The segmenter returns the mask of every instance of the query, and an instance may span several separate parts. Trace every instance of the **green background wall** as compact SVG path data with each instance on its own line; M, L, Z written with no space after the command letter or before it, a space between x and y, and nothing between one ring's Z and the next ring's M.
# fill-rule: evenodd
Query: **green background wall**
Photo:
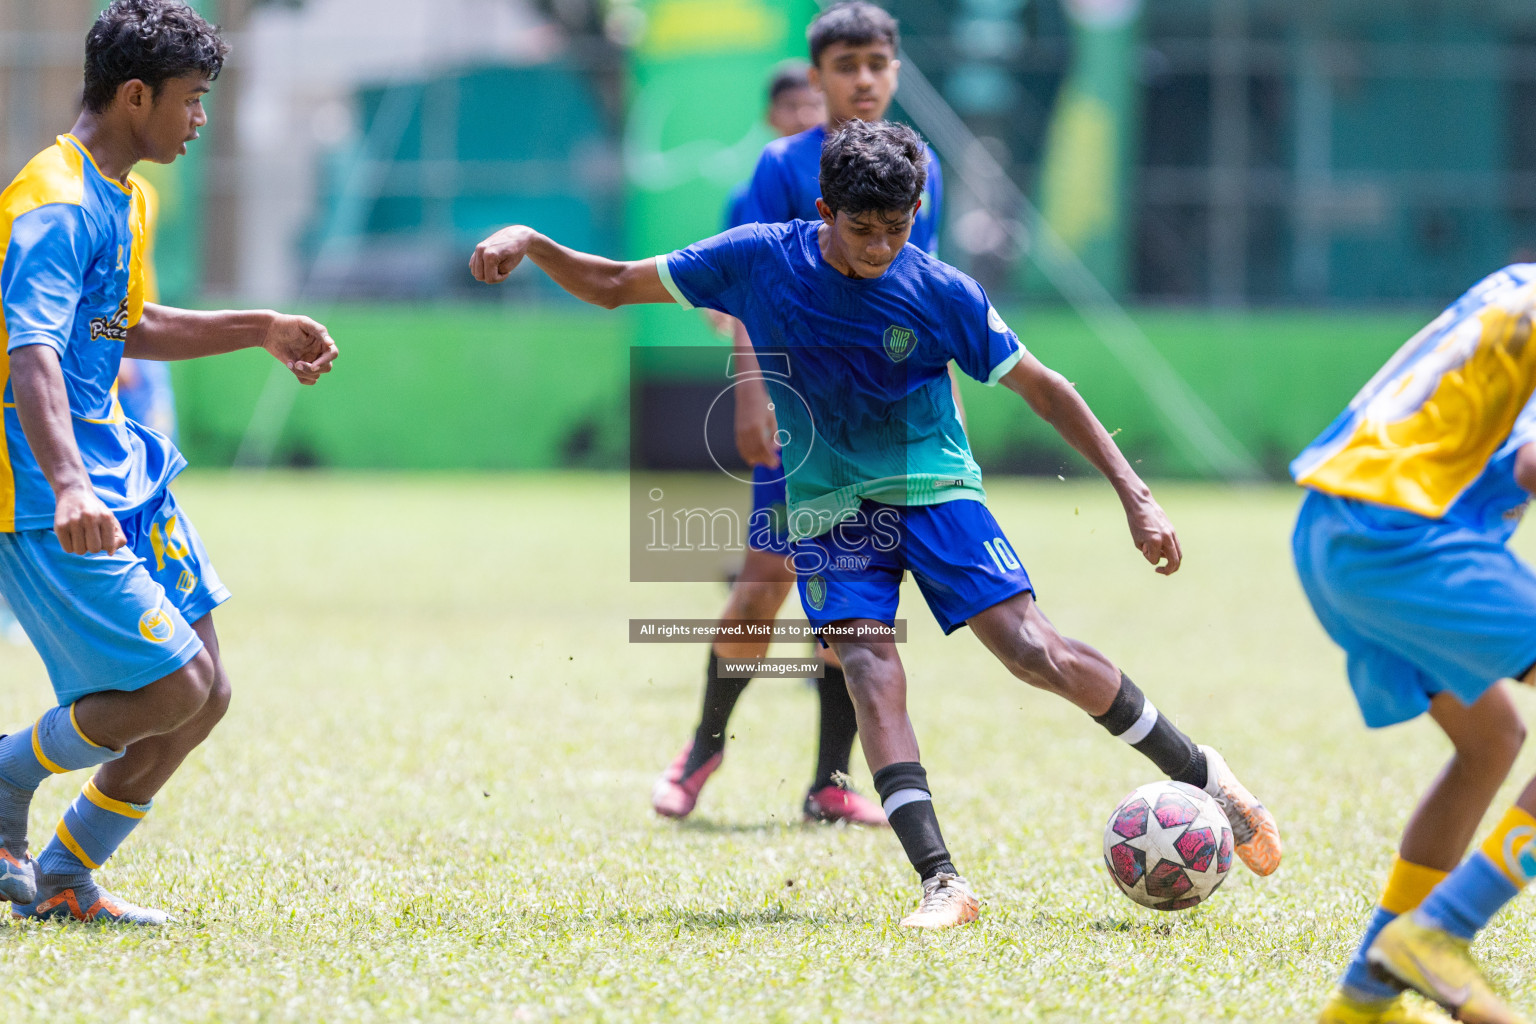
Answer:
M623 467L627 448L628 340L635 335L625 312L378 305L309 310L327 324L344 351L334 375L297 395L278 444L278 461L342 468L478 468ZM1334 315L1303 313L1214 314L1171 312L1141 312L1136 319L1161 351L1272 474L1281 475L1288 459L1326 425L1395 348L1429 317L1411 312ZM1130 456L1150 475L1193 475L1138 386L1074 316L1062 311L1001 310L1032 352L1073 380ZM228 465L233 458L273 362L263 353L249 352L175 365L183 447L194 466ZM1087 469L1013 394L966 381L965 395L973 444L985 469L1069 474ZM673 308L657 310L683 320L697 315Z

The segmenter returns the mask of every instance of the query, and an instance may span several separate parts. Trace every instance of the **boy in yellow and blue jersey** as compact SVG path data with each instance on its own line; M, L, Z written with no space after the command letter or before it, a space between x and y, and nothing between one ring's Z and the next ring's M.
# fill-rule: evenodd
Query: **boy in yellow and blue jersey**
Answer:
M99 17L86 39L84 107L72 131L35 157L0 195L0 299L4 412L0 446L0 589L43 659L58 701L30 727L0 738L0 893L16 916L159 925L167 914L128 903L99 887L93 876L148 812L155 793L224 715L230 692L210 612L228 598L195 529L167 487L186 462L168 438L124 416L113 389L123 355L165 361L263 346L303 383L314 383L336 357L335 345L314 321L268 312L190 312L145 302L144 197L128 175L137 160L171 163L206 123L201 99L221 70L227 48L214 30L186 5L168 0L116 0ZM27 853L27 816L36 787L50 775L99 766L34 863Z
M1447 1020L1442 1014L1404 1001L1399 990L1410 986L1467 1021L1522 1021L1495 996L1469 955L1471 938L1536 874L1536 780L1529 784L1477 852L1462 859L1520 747L1525 732L1502 679L1531 681L1536 667L1536 574L1506 546L1536 489L1536 394L1536 264L1509 266L1481 281L1406 344L1291 467L1296 481L1308 489L1294 532L1294 555L1303 587L1326 632L1346 651L1348 677L1367 727L1382 728L1428 713L1452 741L1455 753L1410 817L1381 899L1350 964L1320 1017L1324 1024L1398 1024Z

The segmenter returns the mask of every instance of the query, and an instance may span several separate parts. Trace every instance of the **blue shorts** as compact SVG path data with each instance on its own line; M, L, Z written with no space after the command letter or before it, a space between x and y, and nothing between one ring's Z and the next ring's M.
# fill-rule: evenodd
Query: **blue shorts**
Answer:
M194 658L204 646L191 625L231 596L216 574L198 533L166 489L142 509L120 519L128 544L112 554L74 555L64 551L52 529L0 534L0 590L42 658L61 706L94 692L136 690L179 669Z
M783 465L771 469L761 466L754 467L752 487L753 504L748 526L748 548L786 556L792 552L788 537L787 496Z
M973 616L1020 593L1034 591L1030 579L986 505L977 500L959 499L935 505L895 506L865 500L856 516L818 537L797 542L791 561L797 573L800 594L807 617L816 629L844 619L864 618L887 624L894 623L903 571L911 571L931 610L946 634L954 632Z
M1293 550L1302 586L1326 632L1346 651L1349 680L1367 725L1374 728L1406 721L1427 711L1431 696L1447 690L1467 705L1476 701L1498 680L1520 676L1536 662L1536 573L1497 539L1459 525L1311 491L1302 503L1293 537Z

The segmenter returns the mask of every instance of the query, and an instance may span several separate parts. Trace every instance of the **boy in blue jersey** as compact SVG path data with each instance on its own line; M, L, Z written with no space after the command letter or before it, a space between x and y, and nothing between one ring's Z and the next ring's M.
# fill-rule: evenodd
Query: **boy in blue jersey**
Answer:
M1261 875L1278 868L1281 844L1274 820L1210 747L1196 747L1102 653L1058 633L1035 604L1032 583L992 516L956 410L946 368L952 358L974 379L1011 388L1111 481L1122 501L1134 543L1161 574L1177 571L1181 551L1168 519L1071 384L1028 354L974 281L907 242L924 185L924 145L906 126L852 121L828 139L821 157L820 221L744 226L666 256L623 263L574 252L521 225L504 229L477 246L470 269L479 280L499 283L526 256L576 297L603 306L669 301L727 312L744 322L758 352L789 363L789 377L770 379L784 444L795 564L805 611L842 659L863 745L887 818L923 883L922 901L903 926L946 928L975 920L980 903L956 870L941 834L905 701L906 679L891 635L903 571L911 571L946 633L967 625L1015 676L1071 700L1175 780L1202 787L1220 803L1233 825L1240 857Z
M1444 1014L1402 1000L1399 990L1410 986L1465 1021L1508 1022L1524 1020L1500 1002L1470 957L1470 942L1492 916L1536 875L1536 780L1529 784L1476 852L1462 860L1522 744L1525 730L1503 679L1536 680L1536 574L1506 546L1536 489L1536 348L1531 341L1536 309L1536 265L1514 265L1481 281L1404 346L1291 467L1298 483L1308 488L1293 536L1294 554L1302 585L1324 629L1346 652L1348 677L1366 725L1378 729L1427 714L1447 734L1454 754L1417 805L1405 829L1385 887L1352 959L1320 1016L1323 1024L1392 1024L1444 1022Z
M765 146L745 195L725 227L817 219L821 149L827 136L852 120L876 121L883 118L897 89L899 30L896 19L875 5L858 0L830 7L806 31L811 59L808 82L826 98L826 120ZM735 432L741 457L754 470L747 556L722 614L722 621L769 621L777 616L795 580L784 517L787 502L784 471L774 437L779 427L745 327L733 320L736 358L742 369L735 386ZM653 785L652 806L659 814L682 818L693 810L703 785L722 762L729 718L750 680L718 676L719 659L760 659L768 649L765 642L721 643L711 646L700 718L693 736ZM841 665L828 651L823 677L817 681L820 721L816 769L802 807L807 819L885 825L882 809L845 785L858 724ZM940 185L938 160L926 149L927 181L910 241L932 254L937 250Z
M327 371L338 352L322 326L304 318L269 312L191 312L145 302L143 196L128 176L137 160L171 163L206 123L201 99L221 70L227 48L214 29L187 6L168 0L114 0L93 25L86 42L84 107L72 131L30 161L0 196L0 306L8 363L0 364L5 402L0 468L0 588L44 661L58 701L30 727L0 738L0 897L12 901L14 916L152 925L165 922L165 912L132 905L99 887L93 876L149 811L154 795L223 716L231 694L210 612L228 597L193 526L167 487L186 462L168 438L124 417L112 390L122 357L179 360L260 345L309 385ZM34 791L48 775L99 766L34 862L27 852L27 817Z

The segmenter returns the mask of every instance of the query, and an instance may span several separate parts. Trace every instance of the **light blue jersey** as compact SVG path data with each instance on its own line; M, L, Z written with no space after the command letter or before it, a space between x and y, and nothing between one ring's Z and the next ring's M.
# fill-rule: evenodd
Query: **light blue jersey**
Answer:
M892 505L931 505L961 498L985 500L981 477L956 409L947 368L952 359L970 376L994 386L1024 355L1023 346L990 304L978 283L908 243L878 279L851 279L827 264L818 246L818 223L798 221L777 225L748 224L656 260L661 281L684 308L703 306L733 315L746 324L776 408L790 506L791 537L816 537L856 512L864 498Z
M144 256L146 206L142 190L102 176L87 150L72 136L61 136L53 147L33 159L0 197L0 300L7 353L29 346L47 346L59 355L76 443L96 494L118 518L128 543L113 553L69 554L53 530L55 499L21 428L11 381L5 380L4 442L0 449L0 590L43 659L61 705L93 692L136 690L179 669L204 649L193 625L229 596L207 556L196 530L169 492L168 483L186 464L168 438L125 417L114 389L128 331L139 321L146 295Z
M0 195L0 330L8 354L26 346L46 345L58 353L65 382L76 442L96 494L115 514L128 515L152 503L186 462L168 438L125 418L113 391L128 331L140 319L144 301L143 236L146 204L138 187L104 177L80 142L67 135L33 159ZM53 527L54 495L28 445L16 408L7 362L4 384L4 445L0 455L0 533Z

